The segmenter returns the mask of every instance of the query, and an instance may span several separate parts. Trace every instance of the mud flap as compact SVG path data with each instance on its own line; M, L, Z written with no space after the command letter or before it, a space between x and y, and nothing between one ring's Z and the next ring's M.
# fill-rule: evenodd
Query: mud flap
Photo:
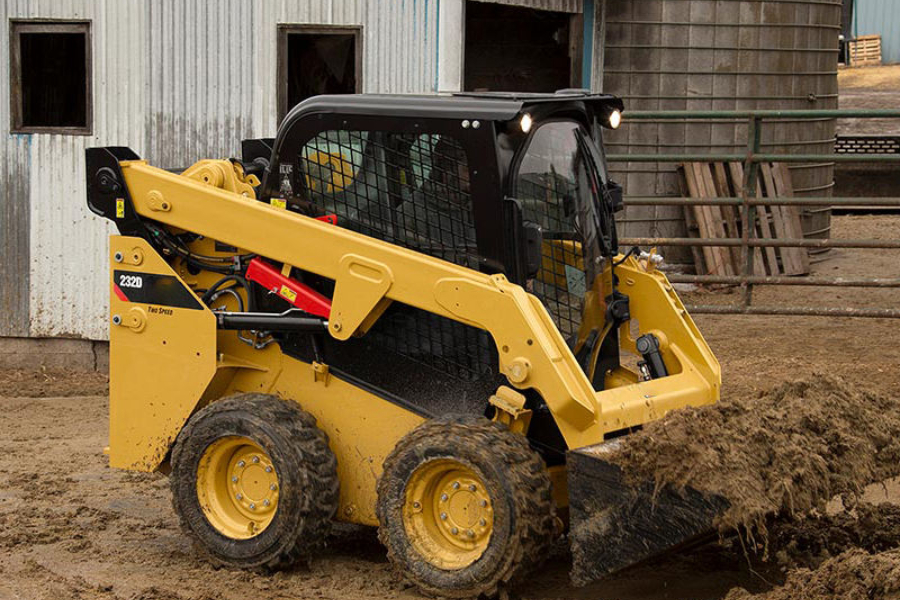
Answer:
M571 578L574 585L583 585L650 558L711 537L714 532L714 518L728 507L727 501L720 497L708 497L689 487L680 493L667 487L654 494L654 485L651 480L636 486L625 483L621 468L609 460L620 445L619 440L575 450L568 453L567 468L570 511L570 543L573 560Z

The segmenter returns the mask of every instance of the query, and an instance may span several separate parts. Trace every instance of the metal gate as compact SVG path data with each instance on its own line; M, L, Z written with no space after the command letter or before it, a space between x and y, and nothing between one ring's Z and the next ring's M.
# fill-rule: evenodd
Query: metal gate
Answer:
M803 197L757 197L757 182L761 163L883 163L900 164L900 154L873 147L870 152L842 152L839 147L837 154L777 154L761 152L761 134L764 124L775 125L781 120L839 118L900 118L900 110L791 110L711 111L639 111L626 113L625 120L684 120L732 121L745 120L747 124L747 151L743 154L612 154L607 157L609 162L669 163L696 162L742 162L744 176L740 197L677 198L673 197L625 197L625 203L633 205L702 206L740 206L742 238L702 238L642 237L620 238L620 245L659 246L705 246L740 247L742 271L739 275L697 275L669 274L669 280L674 283L717 284L735 284L741 287L741 301L728 305L686 305L693 313L890 318L900 318L900 309L896 306L865 308L753 305L753 288L760 285L868 288L900 288L900 278L795 276L754 276L754 248L795 247L813 249L841 248L900 249L900 232L892 239L837 239L830 237L822 239L766 238L756 237L750 224L755 222L757 206L840 207L863 207L900 208L900 197Z

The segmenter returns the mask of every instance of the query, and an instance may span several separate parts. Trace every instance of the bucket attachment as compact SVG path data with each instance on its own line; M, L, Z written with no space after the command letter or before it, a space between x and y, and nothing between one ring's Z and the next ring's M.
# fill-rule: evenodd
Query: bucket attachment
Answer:
M620 467L610 460L622 443L618 440L570 451L567 460L570 517L571 521L569 538L573 560L571 575L573 585L583 585L655 556L707 538L714 533L714 519L728 507L728 502L721 497L705 495L689 487L680 492L667 487L655 491L654 481L647 481L637 484L627 481Z

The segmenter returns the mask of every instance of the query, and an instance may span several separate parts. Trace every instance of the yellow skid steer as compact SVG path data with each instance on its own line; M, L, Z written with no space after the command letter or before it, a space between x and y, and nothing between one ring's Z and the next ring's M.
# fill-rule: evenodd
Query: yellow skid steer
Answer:
M651 511L650 491L628 487L615 467L601 460L604 446L674 409L716 402L720 387L720 366L650 252L619 252L614 215L622 206L622 188L608 178L601 130L619 125L623 103L612 96L569 90L551 94L479 94L436 96L349 95L312 97L289 112L274 139L244 140L241 159L202 160L180 174L153 167L125 147L91 148L86 153L88 205L119 228L110 241L110 466L117 468L170 473L174 508L186 532L211 562L235 568L279 567L308 556L322 543L333 520L376 526L397 573L427 594L449 597L491 596L523 580L557 536L567 531L574 555L573 578L582 583L658 553L705 532L719 506L690 512L675 497Z

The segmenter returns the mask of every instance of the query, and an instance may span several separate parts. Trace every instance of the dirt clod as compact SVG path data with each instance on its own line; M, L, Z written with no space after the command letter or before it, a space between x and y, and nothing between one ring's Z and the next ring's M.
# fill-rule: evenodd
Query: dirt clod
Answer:
M755 398L730 397L715 405L679 411L647 426L643 432L626 440L615 459L632 478L652 478L658 486L691 487L703 493L723 497L731 504L717 522L722 532L742 530L752 537L766 538L766 519L772 515L795 516L823 507L834 495L858 496L867 485L900 475L900 401L857 389L838 377L819 373L810 378L777 386Z
M880 553L870 554L859 548L844 553L826 562L816 570L799 569L790 573L785 584L766 593L754 595L742 589L733 589L724 600L801 600L818 599L863 600L897 600L900 596L900 550L896 549Z
M875 504L859 504L851 510L831 515L814 514L801 519L779 522L770 528L772 549L778 562L784 566L814 568L831 558L851 549L861 549L872 554L900 548L900 506L887 503Z

